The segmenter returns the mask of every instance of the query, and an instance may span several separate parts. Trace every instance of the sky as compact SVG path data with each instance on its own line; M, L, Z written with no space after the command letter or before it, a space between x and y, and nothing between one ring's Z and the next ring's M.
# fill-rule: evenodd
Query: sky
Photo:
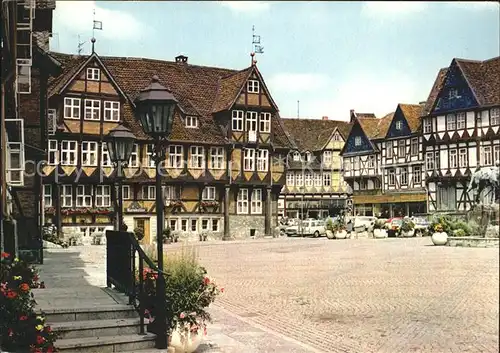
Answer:
M454 57L477 60L485 60L500 55L500 6L494 2L317 2L207 1L144 2L124 1L57 1L50 50L67 53L76 53L79 41L84 42L82 54L89 54L95 9L95 20L102 21L102 30L95 30L96 52L102 56L124 56L174 60L175 56L182 54L188 56L189 63L199 65L243 69L251 65L252 27L255 26L255 34L260 35L264 53L256 55L257 65L283 117L318 118L325 116L337 120L349 120L349 109L364 113L372 112L380 117L395 110L398 103L417 103L426 100L439 69L448 66Z

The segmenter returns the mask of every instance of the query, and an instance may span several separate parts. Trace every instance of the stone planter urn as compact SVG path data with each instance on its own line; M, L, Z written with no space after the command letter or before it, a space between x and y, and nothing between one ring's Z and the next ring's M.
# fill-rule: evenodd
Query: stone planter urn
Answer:
M434 245L441 246L446 244L448 240L448 236L446 232L436 232L432 234L431 239Z
M374 229L373 234L374 238L380 239L382 238L386 238L388 237L387 230L383 229Z
M182 329L178 326L170 335L170 343L169 347L175 348L175 353L193 353L199 347L203 340L203 332L201 329L195 332L190 331L189 328L186 327Z
M345 230L341 230L343 231L336 231L335 234L335 238L338 239L346 239L347 235L347 231Z
M411 230L406 232L402 231L401 234L401 236L404 237L413 237L415 235L415 231L413 230Z
M327 231L326 229L326 237L329 239L335 239L335 237L333 231L328 229Z

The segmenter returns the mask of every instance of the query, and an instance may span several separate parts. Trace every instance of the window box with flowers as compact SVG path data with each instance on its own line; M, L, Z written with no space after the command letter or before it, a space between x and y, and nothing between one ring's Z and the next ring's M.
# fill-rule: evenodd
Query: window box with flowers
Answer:
M203 200L205 201L201 201L200 206L201 210L207 212L215 212L219 206L219 202L218 201L210 200Z
M182 206L182 202L179 200L167 200L165 203L165 207L169 209L170 209L171 212L175 212L179 210Z
M64 215L72 215L91 214L108 215L114 213L114 209L111 207L101 207L89 208L81 207L79 208L62 208L61 210L61 214Z

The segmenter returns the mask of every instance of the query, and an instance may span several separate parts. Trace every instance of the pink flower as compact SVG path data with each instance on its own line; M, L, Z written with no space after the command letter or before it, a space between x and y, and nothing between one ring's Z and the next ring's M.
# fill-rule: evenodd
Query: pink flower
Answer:
M179 316L181 318L179 319L184 319L185 317L185 313L183 312L181 312Z
M223 287L221 288L220 289L221 293L224 293L224 287Z
M210 278L206 276L205 276L203 280L203 283L206 285L210 284Z

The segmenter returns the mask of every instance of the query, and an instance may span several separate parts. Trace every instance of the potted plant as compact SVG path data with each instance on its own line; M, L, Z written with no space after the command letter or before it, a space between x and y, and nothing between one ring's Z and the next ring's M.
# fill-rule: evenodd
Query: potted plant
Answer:
M345 225L342 220L343 219L338 218L333 224L333 229L335 238L338 239L344 239L347 237L347 233Z
M329 239L335 239L335 237L333 231L333 220L330 218L328 218L325 225L326 231L326 237Z
M448 236L446 232L445 232L442 224L439 223L434 226L434 232L431 237L431 239L434 245L436 245L441 246L446 244L448 239Z
M385 222L381 220L376 220L373 226L373 232L374 238L380 239L378 238L384 238L388 237L387 230L385 224Z
M205 232L201 232L199 235L199 240L202 241L206 241L208 237L208 232L204 231Z
M400 230L402 236L405 237L413 237L415 233L414 228L415 228L415 224L409 219L408 218L404 218L402 221L401 227Z
M140 241L144 238L145 234L144 233L144 229L141 227L136 227L134 230L134 234L137 240Z

